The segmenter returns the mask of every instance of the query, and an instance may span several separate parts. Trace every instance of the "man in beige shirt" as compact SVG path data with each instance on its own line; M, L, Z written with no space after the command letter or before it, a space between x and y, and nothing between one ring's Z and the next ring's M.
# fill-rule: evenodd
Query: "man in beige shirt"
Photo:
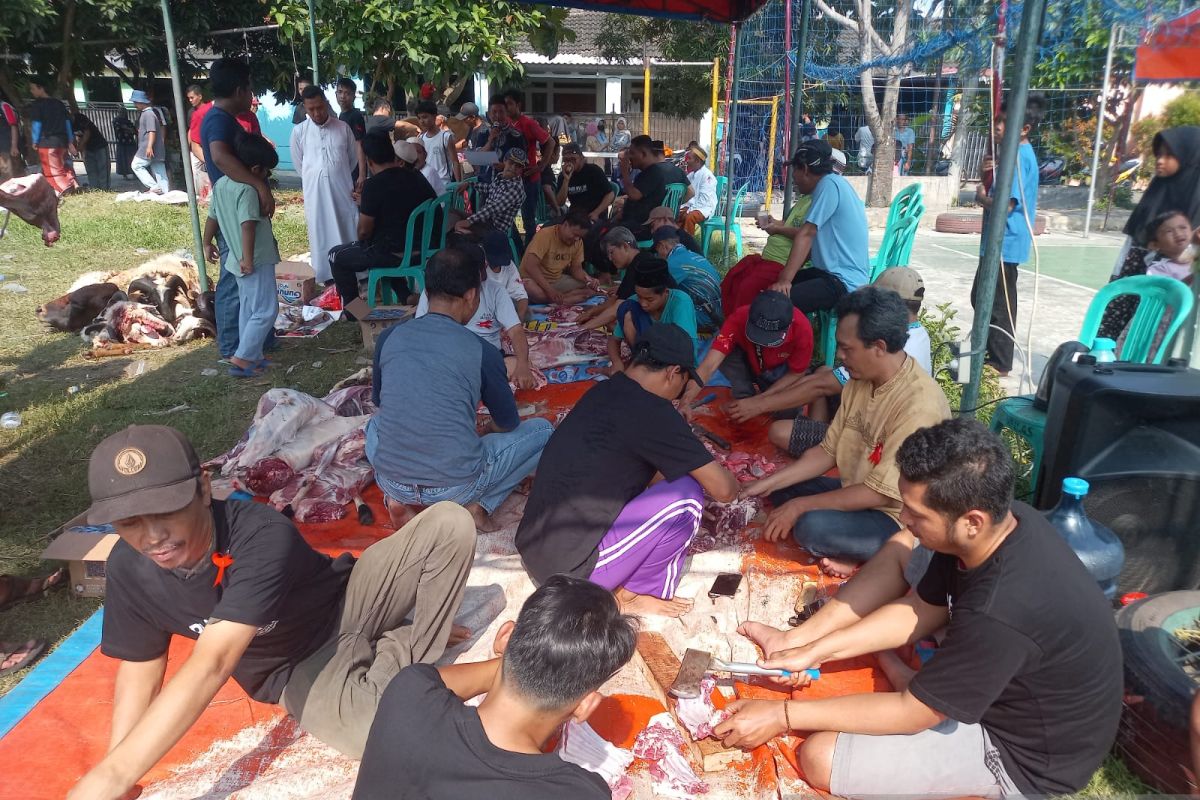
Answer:
M901 505L895 452L911 433L949 418L951 412L941 387L903 350L908 333L908 310L898 294L869 285L843 297L838 306L837 349L851 379L843 389L841 405L822 443L804 452L798 460L773 475L746 487L745 493L754 497L769 494L774 507L764 529L764 538L774 542L793 535L795 541L819 559L825 572L844 577L873 555L901 526L898 520ZM839 478L826 476L835 467Z

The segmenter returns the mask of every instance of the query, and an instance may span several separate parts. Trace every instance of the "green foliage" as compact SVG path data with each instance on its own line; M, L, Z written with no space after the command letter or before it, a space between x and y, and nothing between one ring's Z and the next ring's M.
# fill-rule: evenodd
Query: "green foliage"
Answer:
M29 37L42 28L46 20L52 13L49 0L0 0L0 42L27 41Z
M952 410L957 413L960 405L963 386L952 380L947 370L952 357L947 345L952 342L961 342L965 335L955 322L956 312L949 303L942 303L931 309L927 307L921 310L920 320L930 336L932 364L934 375L945 394ZM978 409L975 413L975 417L986 423L990 420L996 401L1006 396L1000 385L998 374L990 367L985 366L979 393Z
M602 58L611 62L625 62L642 57L645 45L653 45L666 61L710 61L727 53L729 37L728 28L710 23L639 17L614 13L596 39L596 45ZM652 71L651 111L684 118L699 118L710 106L712 84L711 71L702 67L654 67Z

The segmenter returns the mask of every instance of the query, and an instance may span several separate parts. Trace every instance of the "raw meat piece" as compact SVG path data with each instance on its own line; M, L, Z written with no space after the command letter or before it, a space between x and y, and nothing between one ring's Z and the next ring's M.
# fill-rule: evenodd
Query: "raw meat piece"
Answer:
M625 774L634 758L633 753L613 745L598 735L586 722L580 723L570 720L563 726L557 751L562 760L578 765L601 776L613 791L624 778Z
M635 756L649 762L651 775L655 782L656 793L685 798L708 792L709 786L697 776L682 753L684 741L668 711L651 717L647 726L638 736L634 743L633 752Z
M110 304L96 320L81 331L81 337L93 347L101 347L113 343L127 343L144 344L154 347L164 347L170 344L175 331L173 326L166 322L155 307L126 300Z
M559 328L542 332L528 334L531 364L540 369L551 368L581 356L592 355L600 357L607 356L607 336L597 331L582 330L575 328Z
M281 459L272 457L260 460L247 471L244 482L247 488L256 495L263 496L268 496L284 486L295 477L295 471L287 462Z
M267 391L260 400L254 421L245 443L236 459L232 459L223 466L222 473L229 476L235 467L245 469L294 440L299 430L310 423L320 423L333 418L335 414L332 408L323 402L295 390L277 388Z
M42 236L45 246L50 247L60 238L60 224L58 214L59 199L53 188L45 178L39 174L13 178L0 184L0 205L31 225L42 229Z
M727 714L723 711L716 709L711 698L716 686L716 678L707 675L700 681L700 692L697 698L679 698L676 703L676 717L684 726L695 740L712 737L714 728L727 718Z
M316 452L328 443L341 438L352 431L365 425L371 415L348 417L336 416L319 424L308 424L297 432L293 439L275 451L272 456L288 463L295 470L302 470L314 462Z
M337 387L322 399L329 406L340 416L346 417L368 415L373 414L376 408L371 398L372 392L370 366L351 377L361 376L362 372L366 372L365 383L346 383L351 379L341 382Z
M534 385L530 391L535 391L547 386L549 382L541 369L531 366L530 371L534 379ZM510 382L510 388L514 393L520 390L518 386L514 382Z
M365 456L365 433L360 426L336 441L325 444L313 454L313 467L298 475L286 485L271 495L270 501L277 510L281 510L294 500L306 484L311 483L302 499L292 507L298 522L323 522L344 518L348 513L347 506L358 492L371 484L374 475L373 469Z

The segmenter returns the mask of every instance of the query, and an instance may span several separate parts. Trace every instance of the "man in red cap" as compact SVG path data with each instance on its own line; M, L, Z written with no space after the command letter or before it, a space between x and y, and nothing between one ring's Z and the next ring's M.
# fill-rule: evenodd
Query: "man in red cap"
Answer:
M69 796L75 800L122 797L186 734L230 676L256 701L282 704L308 732L347 755L360 757L380 696L393 676L407 664L436 662L446 648L474 554L475 529L468 511L449 502L432 506L392 535L368 547L356 562L348 553L333 559L310 548L291 521L263 503L215 500L191 443L177 430L162 426L131 426L99 443L89 460L90 524L112 524L121 538L108 559L102 653L119 660L109 753L81 779ZM163 683L172 634L197 642L175 676Z

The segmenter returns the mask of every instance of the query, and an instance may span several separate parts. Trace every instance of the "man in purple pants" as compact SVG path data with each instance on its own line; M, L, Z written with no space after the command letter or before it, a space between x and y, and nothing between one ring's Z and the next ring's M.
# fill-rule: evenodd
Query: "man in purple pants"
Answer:
M698 530L705 493L722 503L733 499L739 489L735 477L714 460L672 404L697 377L692 339L677 325L658 323L639 339L629 368L590 390L560 424L543 452L516 543L527 571L538 585L559 572L587 578L614 592L623 613L680 616L691 608L691 599L673 597L683 572L687 546Z

